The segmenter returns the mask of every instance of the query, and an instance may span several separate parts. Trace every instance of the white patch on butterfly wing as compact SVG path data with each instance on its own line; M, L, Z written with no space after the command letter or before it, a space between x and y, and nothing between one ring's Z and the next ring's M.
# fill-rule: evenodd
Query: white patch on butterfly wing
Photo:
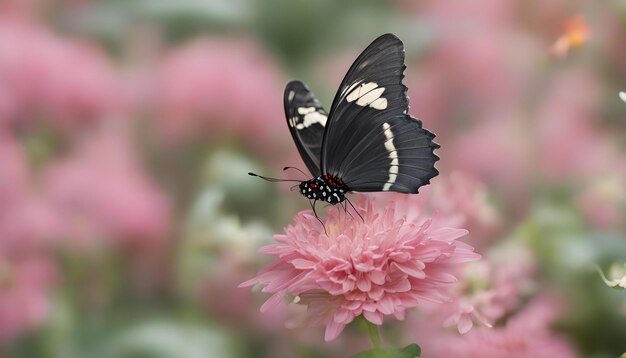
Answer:
M359 99L362 96L374 89L378 87L376 83L372 82L368 82L370 83L365 83L360 85L351 91L346 98L347 102L352 102Z
M316 107L298 107L298 113L303 116L303 123L298 123L295 127L300 130L307 128L313 124L317 123L325 127L327 120L327 115L317 111Z
M386 98L381 97L385 90L385 87L379 87L375 82L370 82L362 84L355 88L356 83L349 87L345 92L349 91L345 101L352 102L356 101L356 104L363 107L367 106L379 110L387 109L388 102Z
M314 107L299 107L298 109L298 113L302 115L306 115L307 114L315 111L317 109Z
M358 85L361 83L361 80L354 82L352 85L345 87L341 94L342 97L351 91Z
M392 159L390 164L389 173L389 177L382 189L382 191L388 191L395 182L397 178L397 174L399 173L399 162L398 155L397 151L393 142L394 136L390 126L386 121L383 125L384 134L386 139L384 144L385 148L389 153L389 158Z
M385 87L378 87L364 94L357 100L356 104L360 106L366 106L379 99L384 91L385 91Z
M383 110L387 108L388 102L386 98L382 98L382 97L377 99L368 105L371 106L369 107L379 110Z
M292 101L295 95L295 91L290 91L288 95L288 100L291 101Z

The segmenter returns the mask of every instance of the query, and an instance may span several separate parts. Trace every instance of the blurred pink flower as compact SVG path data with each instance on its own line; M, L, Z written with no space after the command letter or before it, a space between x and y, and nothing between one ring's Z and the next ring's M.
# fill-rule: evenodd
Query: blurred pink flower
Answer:
M428 128L435 133L451 133L455 130L452 119L452 114L454 107L450 105L453 90L449 84L449 78L444 68L434 58L429 61L416 61L408 65L408 68L414 68L414 70L407 72L407 76L406 80L411 107L410 111L412 115L427 122ZM438 143L442 138L437 138Z
M162 249L169 235L170 221L168 200L141 166L135 148L131 143L123 124L105 128L84 137L75 149L73 154L50 164L44 176L44 192L65 216L69 238L78 239L74 244L82 243L89 245L88 241L103 238L116 240L130 248L145 249L149 248Z
M502 113L493 117L487 118L470 130L465 132L447 149L442 146L441 157L448 158L449 165L455 169L470 173L490 187L494 191L508 199L511 204L522 210L529 199L530 181L533 172L532 161L532 156L529 150L532 146L526 134L531 131L518 115L510 113Z
M493 326L493 322L484 316L476 307L477 306L476 301L472 302L464 297L458 299L451 304L450 305L455 307L454 313L443 322L443 325L447 327L452 326L457 326L457 329L460 334L465 334L472 329L475 321L477 321L486 326L491 327Z
M439 225L453 227L466 227L470 232L469 240L474 244L483 243L490 232L495 232L501 223L501 217L496 208L488 199L488 194L486 186L468 173L456 171L452 173L447 177L439 177L436 181L420 190L420 195L416 196L397 194L392 194L399 208L410 215L420 214L416 208L423 210L432 215L434 219Z
M409 222L402 210L396 210L396 203L392 201L381 210L375 209L373 200L364 195L357 205L364 219L346 217L336 208L330 210L324 223L328 234L309 210L296 215L294 224L287 227L284 234L274 237L280 244L263 247L260 252L279 256L274 262L262 270L257 277L245 282L240 286L249 286L259 283L266 285L261 291L275 293L260 309L264 311L277 304L288 294L296 297L295 302L306 305L311 316L311 324L326 324L325 340L330 341L337 337L348 323L361 314L375 325L382 325L384 315L392 315L397 319L404 319L405 310L417 306L423 300L441 302L446 299L445 288L457 281L450 271L457 264L475 260L480 257L470 246L455 240L467 234L466 230L434 226L431 219L421 218Z
M49 306L47 298L47 292L55 278L56 268L48 259L38 258L29 258L17 260L12 260L0 255L0 342L5 342L24 332L34 328L43 322L48 314Z
M556 75L545 96L545 101L540 108L537 118L537 128L538 148L537 157L540 161L541 169L546 179L560 183L564 180L578 180L599 174L612 172L617 161L614 148L609 137L600 131L594 120L596 114L600 85L592 74L587 71L577 70L570 70Z
M489 33L495 30L504 30L510 27L516 18L516 8L515 3L509 2L503 2L496 0L472 0L461 3L451 0L444 0L440 1L431 1L419 3L407 1L401 1L402 4L413 10L415 14L422 15L436 22L444 29L460 36L469 36L475 34L476 32ZM473 31L468 34L467 31Z
M10 209L0 213L0 252L4 255L13 257L26 254L30 254L50 249L52 244L58 239L62 237L64 222L53 206L45 198L35 195L31 195L14 204Z
M99 120L122 109L124 102L124 90L114 69L107 58L93 44L63 38L54 34L49 30L18 16L8 14L0 17L0 125L21 125L40 116L63 129L88 121Z
M158 126L161 133L166 139L175 142L188 140L199 136L216 138L233 132L242 134L248 139L267 144L267 139L276 128L285 129L282 101L283 86L277 66L269 56L248 40L221 38L207 38L197 40L175 50L164 59L160 67L157 84L155 86L155 101L159 119Z
M426 54L420 61L431 69L436 69L442 82L448 89L449 101L454 102L454 107L462 110L464 122L473 118L467 116L467 112L479 112L498 110L514 105L534 73L534 66L537 56L542 54L534 43L517 28L518 12L516 3L493 0L472 0L461 3L450 0L405 3L427 28L433 38Z
M518 308L532 286L535 267L534 259L530 251L519 245L508 244L503 246L498 246L491 249L486 256L486 260L469 264L462 267L460 272L456 274L461 281L449 291L452 300L444 305L429 305L423 309L429 316L428 322L440 321L444 327L457 326L458 333L465 334L477 323L490 327L498 320Z
M478 358L525 357L548 358L556 357L563 358L576 356L572 348L566 340L550 331L549 325L555 320L558 309L557 303L543 298L536 298L525 308L507 321L503 327L488 328L484 327L477 328L462 336L445 331L436 331L429 327L417 330L416 337L421 337L420 342L424 356L433 357L474 357Z
M0 213L8 211L11 206L23 198L29 190L30 174L25 155L15 140L9 134L0 132Z
M576 205L586 219L593 227L606 230L619 228L624 225L624 215L626 211L626 169L621 169L621 173L618 169L613 173L605 175L598 175L577 194ZM626 166L621 167L626 168Z
M223 250L220 254L218 267L203 278L202 282L193 286L200 287L200 295L202 299L203 306L217 321L233 325L238 329L254 329L260 331L280 332L281 335L287 334L284 322L288 315L287 307L281 310L273 310L263 317L259 317L254 295L250 290L242 290L234 285L250 276L250 271L245 269L250 264L245 262L235 253ZM216 295L215 292L222 292L222 295ZM224 295L230 298L224 301Z
M0 132L0 253L11 257L46 248L51 240L59 236L61 228L60 219L55 210L46 199L37 193L35 189L31 187L31 175L25 155L16 141L7 133Z

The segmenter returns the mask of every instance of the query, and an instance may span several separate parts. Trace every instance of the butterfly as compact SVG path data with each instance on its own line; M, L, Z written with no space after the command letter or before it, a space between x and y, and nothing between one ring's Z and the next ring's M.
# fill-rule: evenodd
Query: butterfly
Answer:
M440 146L433 142L435 135L422 127L422 122L409 114L409 100L406 87L403 83L405 64L405 53L402 41L393 34L384 34L372 42L358 57L349 69L334 98L328 113L304 83L296 80L287 83L284 94L284 106L288 127L301 157L313 178L301 182L298 186L301 194L311 200L313 209L316 200L335 205L344 201L348 192L382 192L417 193L420 187L429 183L432 178L439 175L434 163L440 159L433 151Z

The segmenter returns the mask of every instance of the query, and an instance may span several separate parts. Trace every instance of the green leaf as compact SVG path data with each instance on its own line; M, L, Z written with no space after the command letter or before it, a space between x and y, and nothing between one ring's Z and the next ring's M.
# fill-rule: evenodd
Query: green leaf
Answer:
M359 353L351 357L354 358L419 358L421 355L421 348L417 344L413 343L403 348L395 349L391 349L375 348L365 351Z

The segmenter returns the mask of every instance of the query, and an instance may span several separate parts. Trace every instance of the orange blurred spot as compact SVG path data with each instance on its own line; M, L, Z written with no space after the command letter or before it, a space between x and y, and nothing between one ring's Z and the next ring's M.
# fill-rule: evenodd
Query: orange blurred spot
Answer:
M570 49L582 47L589 39L591 34L591 31L587 23L583 17L579 15L575 15L567 20L564 25L563 33L550 48L550 53L553 57L560 58L564 58L568 54Z

